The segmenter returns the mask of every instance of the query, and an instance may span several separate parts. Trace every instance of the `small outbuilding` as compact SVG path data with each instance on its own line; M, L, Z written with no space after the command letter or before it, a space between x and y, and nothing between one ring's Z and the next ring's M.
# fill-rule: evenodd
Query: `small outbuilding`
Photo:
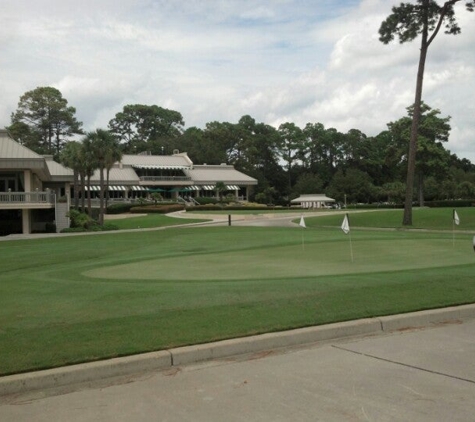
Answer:
M291 200L291 204L300 204L302 208L308 209L319 208L325 208L330 204L335 202L335 200L326 196L325 194L305 194L295 199Z

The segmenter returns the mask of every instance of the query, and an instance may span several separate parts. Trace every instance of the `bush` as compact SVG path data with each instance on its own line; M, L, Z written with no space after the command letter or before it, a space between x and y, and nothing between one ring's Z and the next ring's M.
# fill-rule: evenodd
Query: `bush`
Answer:
M160 213L164 214L184 210L185 206L181 204L177 204L173 203L175 204L159 205L137 206L130 209L130 213L142 213L146 214L155 213Z
M88 230L83 227L69 227L71 228L66 228L61 230L60 233L74 233L83 232L87 232Z
M114 203L116 204L112 204L107 207L107 214L115 214L128 213L133 206L134 208L134 204L130 203Z
M71 227L61 230L61 233L71 233L93 231L102 231L119 230L118 226L108 223L103 225L99 225L97 221L92 219L88 215L74 209L69 211L67 215L71 221Z
M434 208L438 208L442 207L444 208L449 207L447 208L453 207L451 208L462 207L469 207L474 206L475 202L475 200L441 200L437 201L428 201L424 202L424 205L428 207Z
M218 202L219 201L215 198L200 197L196 197L195 200L197 202L201 205L217 204Z
M72 209L67 213L67 217L69 217L71 221L71 225L70 223L71 228L84 228L86 229L88 225L91 225L94 221L93 219L86 214L74 209Z

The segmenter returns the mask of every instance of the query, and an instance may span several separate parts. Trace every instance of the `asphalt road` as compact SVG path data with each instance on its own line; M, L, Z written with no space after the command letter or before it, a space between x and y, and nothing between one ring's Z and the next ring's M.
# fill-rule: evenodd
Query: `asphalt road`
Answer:
M75 422L115 421L365 421L475 421L475 319L464 322L455 321L432 328L399 331L389 334L333 341L311 346L261 353L230 359L215 360L85 385L13 395L0 398L0 422L68 421Z

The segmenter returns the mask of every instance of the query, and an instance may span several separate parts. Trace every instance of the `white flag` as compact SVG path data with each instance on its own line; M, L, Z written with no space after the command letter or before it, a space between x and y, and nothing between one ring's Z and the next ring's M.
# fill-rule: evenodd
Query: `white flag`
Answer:
M299 225L304 228L306 228L306 224L305 223L304 218L302 215L300 221Z
M348 234L350 231L349 221L348 218L348 214L345 214L345 216L341 226L341 228L345 234Z
M457 210L454 210L453 217L454 222L457 226L458 225L460 224L460 220L458 215L456 211Z

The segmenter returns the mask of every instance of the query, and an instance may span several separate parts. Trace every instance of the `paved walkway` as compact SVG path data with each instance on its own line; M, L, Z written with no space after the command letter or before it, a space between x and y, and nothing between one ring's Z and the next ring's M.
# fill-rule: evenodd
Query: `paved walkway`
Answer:
M323 342L305 347L257 353L237 358L216 359L206 362L180 366L78 387L19 394L0 398L0 420L20 422L65 421L73 422L126 421L320 421L473 421L475 413L475 319L464 321L454 321L425 329L410 329L384 334Z

